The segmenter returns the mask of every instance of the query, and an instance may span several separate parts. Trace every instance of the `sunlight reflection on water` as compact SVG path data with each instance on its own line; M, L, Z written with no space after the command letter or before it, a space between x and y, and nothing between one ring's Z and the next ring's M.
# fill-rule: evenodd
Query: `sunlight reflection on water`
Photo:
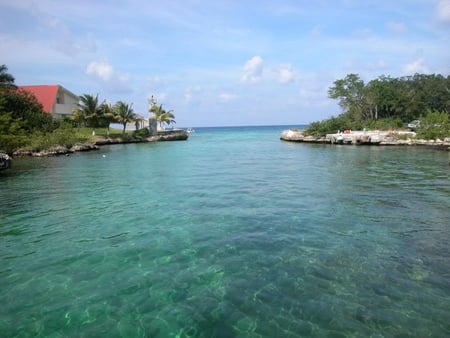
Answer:
M260 128L197 129L188 141L103 147L100 151L60 158L18 160L12 172L1 176L0 281L0 331L7 336L89 335L167 337L171 336L216 337L226 336L267 337L279 336L380 335L444 336L450 332L448 321L450 256L448 227L450 186L447 154L418 148L336 147L285 143L278 140L280 127Z

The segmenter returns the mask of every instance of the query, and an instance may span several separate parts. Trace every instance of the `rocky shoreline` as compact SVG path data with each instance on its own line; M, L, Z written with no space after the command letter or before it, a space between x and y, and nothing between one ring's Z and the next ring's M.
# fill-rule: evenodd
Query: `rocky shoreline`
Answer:
M291 142L297 142L323 144L337 144L360 145L402 146L426 146L444 150L450 151L450 137L443 140L433 140L415 139L415 132L405 131L346 131L319 137L312 136L303 134L303 130L295 129L290 129L282 132L280 136L280 140Z
M88 151L99 150L101 146L118 144L141 143L164 141L176 141L187 140L189 136L189 131L181 130L174 130L158 132L158 135L142 139L135 139L109 138L99 138L93 141L67 146L58 145L42 151L38 151L19 149L13 153L13 157L23 157L25 156L42 157L69 155L76 152L84 152ZM9 157L9 164L11 161L11 157Z
M11 157L9 155L0 152L0 170L9 169L11 166Z

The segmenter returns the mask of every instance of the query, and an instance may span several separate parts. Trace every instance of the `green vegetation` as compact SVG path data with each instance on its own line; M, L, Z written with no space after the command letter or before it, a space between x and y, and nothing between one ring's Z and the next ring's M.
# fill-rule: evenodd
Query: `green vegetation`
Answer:
M69 147L77 143L94 141L100 138L119 138L126 141L142 140L150 136L147 128L138 129L143 119L133 111L132 105L120 100L114 106L104 101L100 103L98 95L84 94L80 96L80 100L72 114L61 119L55 119L49 114L44 111L42 106L31 93L17 88L14 77L8 73L8 68L4 65L0 65L0 151L11 154L20 149L27 151L44 151L56 146ZM159 125L165 124L169 125L175 122L172 111L165 111L160 104L155 111ZM111 123L118 123L122 125L122 131L110 130ZM127 131L126 126L133 123L137 126L135 131Z
M443 139L450 136L450 117L448 113L428 110L426 114L420 118L421 123L419 128L417 130L417 137L421 139Z
M16 88L13 77L7 73L7 68L3 65L0 69L0 150L10 154L15 150L28 144L30 140L53 132L59 125L58 121L54 121L50 115L45 113L42 106L33 95L25 91Z
M11 74L7 73L8 69L6 66L7 65L0 65L0 88L14 88L16 87L14 83L15 81L15 79Z
M319 136L345 129L362 130L363 128L370 129L391 130L405 127L408 122L416 119L421 121L420 127L416 128L417 137L428 139L442 139L450 136L450 76L417 74L409 77L393 78L382 76L365 84L358 74L349 74L344 79L336 80L327 92L330 98L337 99L343 110L342 114L323 121L312 122L304 134ZM55 119L49 114L43 111L43 107L32 94L16 87L14 78L5 65L0 65L0 151L10 154L21 148L35 151L46 150L57 145L66 146L107 137L120 138L127 140L139 140L149 137L149 129L138 129L142 119L134 111L131 104L120 101L113 105L106 102L99 103L98 95L83 94L71 116L63 119ZM173 111L165 111L162 105L152 104L150 111L155 114L156 120L160 127L176 123ZM122 131L109 130L112 123L118 123L123 126ZM128 133L125 128L131 123L136 123L136 130Z
M161 129L163 129L163 124L167 124L169 126L175 123L175 119L174 121L175 116L173 115L172 110L168 111L164 110L162 104L160 105L153 105L150 110L152 112L156 115L156 119L157 123L159 123Z
M127 137L135 131L126 131L125 135L123 135L122 130L118 129L114 129L112 128L108 130L103 127L96 128L86 127L82 127L78 128L71 128L72 130L77 136L86 141L94 141L99 139L108 137L113 138L120 138Z
M113 116L117 122L121 123L123 126L123 133L125 133L127 123L131 123L136 121L137 117L132 108L132 104L130 105L129 105L122 101L118 101L115 105L112 110L113 112Z
M134 131L133 130L132 136L134 139L141 140L149 137L150 136L150 132L148 128L141 128L143 129L138 129Z
M450 76L417 74L413 76L394 78L382 76L365 84L358 74L349 74L344 79L336 80L329 89L328 94L330 98L337 99L344 113L323 121L313 122L304 132L309 135L323 135L347 129L360 130L364 128L386 130L403 128L409 121L418 119L424 122L417 130L417 136L423 138L450 137L448 122L450 111Z
M80 98L80 102L78 103L76 108L74 109L70 119L79 127L85 126L95 128L103 127L109 129L110 124L116 120L113 108L105 102L99 105L98 95L94 96L90 94L83 94Z
M28 150L37 152L40 151L47 150L56 145L58 145L70 148L73 145L80 142L84 142L86 140L84 138L79 136L69 125L61 125L60 127L55 129L51 132L43 133L35 133L24 146L20 147L24 150Z

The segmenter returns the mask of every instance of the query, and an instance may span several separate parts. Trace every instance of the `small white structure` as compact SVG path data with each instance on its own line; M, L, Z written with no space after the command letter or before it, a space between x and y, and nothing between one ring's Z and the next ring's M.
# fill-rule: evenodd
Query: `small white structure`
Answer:
M151 99L148 100L149 104L149 110L148 129L149 127L150 136L155 136L158 134L158 130L157 125L156 115L152 109L156 104L156 101L152 94Z

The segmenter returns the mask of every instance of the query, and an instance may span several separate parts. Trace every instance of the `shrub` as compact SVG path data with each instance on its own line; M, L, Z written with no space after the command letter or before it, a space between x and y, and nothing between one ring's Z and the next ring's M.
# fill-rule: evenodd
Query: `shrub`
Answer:
M77 143L85 140L79 137L78 137L72 128L59 128L51 132L47 133L39 132L35 132L30 138L31 142L25 147L31 150L38 151L47 150L55 146L63 146L68 148Z
M450 123L449 114L446 112L441 112L428 110L426 114L420 118L421 122L419 127L416 132L418 138L427 139L443 139L450 136Z
M352 121L349 117L344 114L322 121L312 122L305 130L305 135L322 136L332 133L337 133L339 129L341 131L348 129L352 129L357 130L363 128L361 121Z
M402 128L404 123L403 122L400 118L382 118L384 119L372 120L367 123L366 129L377 130L386 130L397 129Z
M133 132L133 138L140 140L146 138L148 138L150 135L149 129L147 128L141 128L143 129L139 129Z

